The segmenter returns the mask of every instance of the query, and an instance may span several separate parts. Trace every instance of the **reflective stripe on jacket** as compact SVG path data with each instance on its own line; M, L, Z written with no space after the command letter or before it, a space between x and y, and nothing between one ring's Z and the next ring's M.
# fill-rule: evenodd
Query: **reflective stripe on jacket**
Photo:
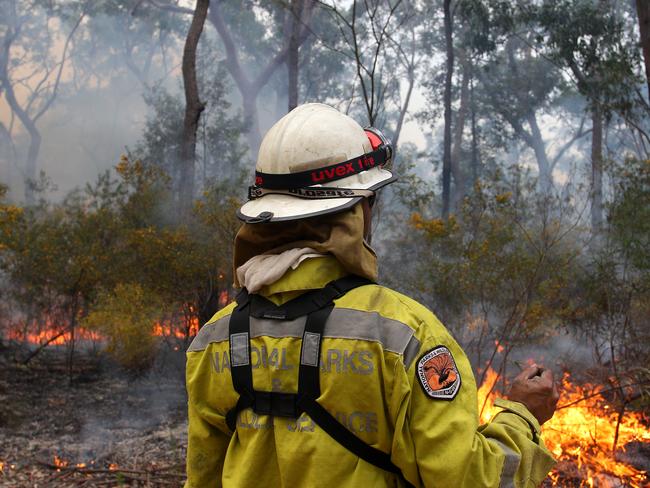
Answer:
M503 487L526 488L538 486L555 462L539 437L540 425L521 403L502 401L499 405L505 409L488 424L479 427L476 383L466 354L432 313L415 301L383 286L369 285L355 289L336 301L326 327L321 350L321 404L358 437L374 447L390 454L391 459L411 485L429 487ZM186 487L400 487L400 478L361 460L327 435L304 413L297 419L264 416L245 409L238 417L236 433L230 433L224 418L239 398L232 385L229 360L228 325L232 304L217 313L195 338L187 352L187 386L189 401L189 428ZM251 362L256 390L296 392L301 338L305 317L288 322L251 318ZM305 290L316 289L347 274L333 257L309 259L260 292L277 303L283 303ZM446 347L454 358L460 379L460 388L452 400L429 397L417 376L417 363L426 353L441 346Z

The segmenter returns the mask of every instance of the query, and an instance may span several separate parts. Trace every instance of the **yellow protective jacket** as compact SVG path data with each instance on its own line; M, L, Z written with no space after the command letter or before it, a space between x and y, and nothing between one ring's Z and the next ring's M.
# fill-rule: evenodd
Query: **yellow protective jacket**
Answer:
M354 289L336 301L322 339L319 403L363 441L389 454L410 485L428 487L537 487L555 462L539 437L540 425L521 403L501 401L503 409L489 424L479 426L476 383L466 354L432 313L416 301L376 284ZM233 303L217 313L199 332L187 351L187 380L189 423L186 487L388 487L404 485L399 477L361 460L322 431L304 412L297 420L255 414L251 409L240 412L235 433L229 430L224 417L237 401L230 374L228 326ZM251 318L251 360L255 390L296 392L301 339L305 318L287 322ZM305 260L296 270L290 270L277 282L264 288L260 293L279 305L307 290L316 289L347 274L333 256Z

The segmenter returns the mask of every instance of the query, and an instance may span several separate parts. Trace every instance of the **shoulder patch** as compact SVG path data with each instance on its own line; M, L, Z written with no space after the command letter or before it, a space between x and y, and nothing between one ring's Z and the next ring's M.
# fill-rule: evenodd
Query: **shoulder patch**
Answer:
M461 378L453 357L448 348L444 346L437 346L424 354L418 361L416 371L419 381L425 392L430 397L436 399L452 400L459 391L461 383Z

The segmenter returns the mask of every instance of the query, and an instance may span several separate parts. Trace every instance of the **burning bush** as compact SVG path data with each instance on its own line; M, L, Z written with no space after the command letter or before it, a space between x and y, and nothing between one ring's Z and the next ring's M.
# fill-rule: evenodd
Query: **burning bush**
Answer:
M164 314L165 307L157 297L137 284L118 284L111 293L105 293L100 295L97 305L83 321L83 325L89 329L97 331L107 338L108 342L107 350L121 366L130 371L136 373L148 369L154 359L159 339L153 333L154 326Z
M17 354L22 362L28 362L48 345L64 345L70 351L69 362L73 362L76 341L88 337L79 328L79 323L87 313L102 314L94 332L107 337L129 337L134 345L112 343L113 352L128 364L132 362L125 350L150 348L155 339L144 337L144 330L128 335L119 321L136 323L144 318L128 310L107 306L120 289L133 308L137 308L137 294L128 295L135 285L156 303L164 303L175 311L168 317L174 324L173 328L182 327L184 339L196 332L197 323L205 323L228 298L232 281L230 273L232 241L238 225L234 210L237 204L225 186L215 188L196 201L193 214L180 222L174 221L168 177L157 167L122 157L113 174L108 172L100 175L95 183L71 192L60 203L48 202L44 197L35 205L20 207L5 202L6 187L0 185L0 270L3 274L0 331L0 338L22 343L26 346ZM146 318L153 323L161 310L156 310Z

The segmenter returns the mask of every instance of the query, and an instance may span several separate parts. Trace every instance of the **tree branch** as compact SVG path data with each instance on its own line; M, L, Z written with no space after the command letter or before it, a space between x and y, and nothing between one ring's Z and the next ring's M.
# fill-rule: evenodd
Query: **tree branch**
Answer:
M85 7L84 10L66 38L60 63L54 86L49 98L42 108L37 112L33 118L34 123L49 109L56 97L60 83L61 78L66 59L67 51L73 36L85 16Z
M189 8L183 7L176 5L165 4L160 2L156 0L146 0L151 4L157 8L167 11L175 13L180 13L188 15L194 15L194 10ZM132 16L136 10L139 5L139 2L132 11Z
M583 117L581 121L580 126L578 130L569 141L566 142L559 150L550 163L550 168L552 172L556 165L564 154L576 141L592 131L592 129L584 131L585 117Z

